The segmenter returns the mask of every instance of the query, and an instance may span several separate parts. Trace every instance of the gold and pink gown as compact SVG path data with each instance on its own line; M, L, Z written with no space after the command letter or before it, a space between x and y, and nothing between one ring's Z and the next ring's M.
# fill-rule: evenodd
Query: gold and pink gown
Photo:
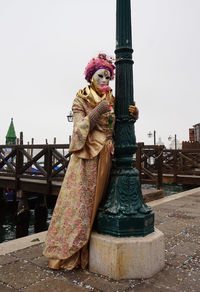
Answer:
M111 106L111 112L103 114L95 127L91 131L88 115L91 111L105 96L101 97L89 86L79 91L73 103L74 127L69 152L73 153L70 160L59 194L49 227L46 239L43 253L45 257L49 258L49 267L56 269L62 268L68 270L70 270L79 265L84 269L88 263L88 251L87 247L92 227L98 207L106 188L109 176L111 164L111 154L113 150L112 136L114 125L114 99L110 91L107 97ZM111 117L111 123L108 122Z

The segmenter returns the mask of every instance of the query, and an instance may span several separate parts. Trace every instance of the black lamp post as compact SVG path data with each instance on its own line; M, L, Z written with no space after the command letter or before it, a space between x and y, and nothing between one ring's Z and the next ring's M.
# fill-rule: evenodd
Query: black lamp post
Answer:
M149 131L147 134L147 135L150 139L152 136L153 135L154 137L154 145L156 145L156 133L155 129L153 134L151 133L153 132Z
M69 122L73 122L73 114L71 110L68 116L67 114L68 123Z
M133 83L132 54L131 15L131 11L130 0L117 0L117 22L116 37L117 41L116 46L116 98L115 109L116 119L114 140L115 144L115 151L113 165L108 190L108 197L106 202L99 210L97 218L97 228L99 233L120 237L135 236L144 236L154 231L154 215L150 208L144 202L142 196L141 188L137 171L133 164L135 165L135 161L132 156L137 150L134 126L135 121L129 113L129 105L134 104L133 97Z
M73 122L73 114L71 110L68 116L67 114L67 118L68 122ZM71 142L71 135L69 135L69 145Z

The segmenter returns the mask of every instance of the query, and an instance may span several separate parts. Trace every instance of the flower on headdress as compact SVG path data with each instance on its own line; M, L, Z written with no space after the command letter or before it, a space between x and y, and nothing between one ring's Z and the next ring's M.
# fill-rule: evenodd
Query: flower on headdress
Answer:
M97 70L101 69L105 69L109 71L110 71L111 79L110 77L111 81L114 77L114 70L115 68L114 63L114 59L113 58L106 55L107 54L100 53L97 58L93 58L88 64L85 69L85 79L89 82L90 82L93 75Z

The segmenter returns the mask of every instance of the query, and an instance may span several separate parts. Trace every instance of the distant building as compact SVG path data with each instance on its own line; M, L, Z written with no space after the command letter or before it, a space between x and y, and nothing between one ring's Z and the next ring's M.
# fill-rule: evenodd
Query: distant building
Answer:
M161 146L164 145L164 144L161 139L161 137L159 137L157 144L157 145Z
M200 142L200 123L196 124L192 127L194 128L190 128L189 131L189 141L192 142Z
M194 132L194 128L190 128L189 131L189 140L190 142L194 142L195 140Z

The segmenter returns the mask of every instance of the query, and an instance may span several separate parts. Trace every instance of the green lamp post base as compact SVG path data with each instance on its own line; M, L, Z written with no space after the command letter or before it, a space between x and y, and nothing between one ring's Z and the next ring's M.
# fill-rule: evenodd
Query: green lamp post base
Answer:
M154 231L154 214L151 209L147 206L143 200L142 195L141 188L138 176L138 171L131 166L126 165L126 168L114 165L108 190L108 195L104 197L106 202L101 205L98 212L96 224L97 231L102 234L106 234L117 237L144 236L148 235Z
M153 226L154 219L154 215L152 212L146 215L147 214L139 214L134 216L114 217L111 215L107 214L107 216L104 216L103 212L98 214L99 215L97 229L100 234L105 234L116 237L132 237L130 236L139 237L143 237L153 232L154 232L154 224Z

